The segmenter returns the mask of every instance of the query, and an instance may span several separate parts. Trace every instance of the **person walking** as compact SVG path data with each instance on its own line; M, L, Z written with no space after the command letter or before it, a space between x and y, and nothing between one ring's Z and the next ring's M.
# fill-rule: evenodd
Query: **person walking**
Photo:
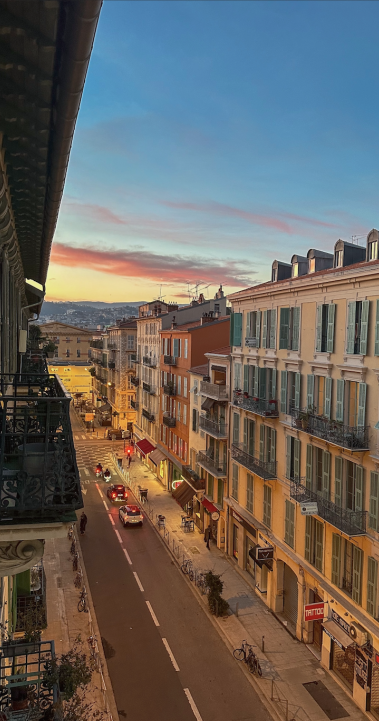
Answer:
M83 510L80 519L80 532L82 536L85 532L86 527L87 523L87 517Z
M132 457L131 459L131 455L129 455L128 460L128 467L130 468Z
M204 542L206 542L207 549L210 550L210 546L211 530L211 526L209 525L206 529L204 535Z

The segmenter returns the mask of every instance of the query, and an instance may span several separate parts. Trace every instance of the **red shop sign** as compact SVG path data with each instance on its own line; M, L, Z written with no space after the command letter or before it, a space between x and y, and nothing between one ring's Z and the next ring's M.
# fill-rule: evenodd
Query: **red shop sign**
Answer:
M310 604L304 606L304 620L307 621L323 620L324 616L324 606L325 606L324 602L320 602L316 603Z

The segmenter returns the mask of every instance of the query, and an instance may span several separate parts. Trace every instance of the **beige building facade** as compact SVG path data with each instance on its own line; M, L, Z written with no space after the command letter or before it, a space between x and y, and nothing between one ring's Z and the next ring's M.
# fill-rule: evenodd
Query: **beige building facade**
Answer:
M43 337L47 338L55 343L57 348L54 354L54 359L61 360L70 359L87 360L89 356L89 351L93 333L69 324L62 323L57 321L53 321L39 326Z

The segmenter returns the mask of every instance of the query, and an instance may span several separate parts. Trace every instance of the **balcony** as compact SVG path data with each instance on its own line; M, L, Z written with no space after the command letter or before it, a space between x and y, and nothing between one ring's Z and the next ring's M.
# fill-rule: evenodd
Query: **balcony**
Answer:
M142 411L142 416L143 416L148 420L151 422L154 422L155 420L155 416L147 410L143 408Z
M166 384L164 385L163 386L163 392L165 395L172 396L176 396L177 390L175 385L173 384Z
M167 365L172 366L176 366L176 357L168 355L164 355L164 364Z
M218 401L229 401L229 392L230 390L228 386L216 384L205 381L201 381L200 386L200 393Z
M108 350L117 350L117 343L115 342L108 342L107 346Z
M140 379L139 378L135 376L131 376L130 380L132 385L136 387L138 387L140 383Z
M143 390L151 394L151 395L155 395L155 393L156 391L154 386L148 383L144 382L143 381L142 387L143 385Z
M273 480L277 478L277 465L276 461L263 461L247 452L244 448L244 444L240 443L233 443L231 447L231 457L250 471L256 475L257 475L265 480Z
M164 413L163 416L163 424L168 427L173 428L176 426L176 418L173 416L167 413Z
M197 453L196 460L197 464L216 478L225 478L227 475L227 463L214 457L213 453L205 451L200 451Z
M115 370L115 362L113 361L109 361L108 364L108 368L111 370Z
M138 410L139 406L139 404L137 400L133 399L131 399L130 403L132 408L135 410Z
M9 524L65 522L75 518L74 511L83 507L79 476L75 453L69 411L71 399L56 375L34 376L0 374L1 405L0 412L0 526Z
M31 615L35 617L41 625L41 628L46 628L47 624L46 609L46 579L42 559L37 564L30 569L30 593L27 595L17 595L17 618L15 632L25 632L28 621L30 622Z
M186 480L188 480L190 484L192 483L201 484L204 489L205 486L205 481L202 481L196 472L192 470L191 466L182 466L182 477Z
M48 371L46 359L46 354L41 351L38 350L34 351L30 351L22 357L22 373L27 373L48 374Z
M54 641L38 641L29 643L20 641L3 642L0 648L2 661L0 669L0 682L1 686L0 703L0 718L5 719L23 721L27 719L41 719L47 717L48 709L52 711L50 718L54 717L53 707L58 701L58 689L56 684L49 690L44 680L46 663L52 660L55 656ZM17 700L20 710L15 710ZM26 708L21 704L22 700L26 704Z
M291 411L293 419L293 426L302 430L310 435L325 440L330 444L349 449L354 452L358 452L369 449L369 427L363 426L348 426L341 423L306 411L296 410Z
M219 422L213 420L203 415L201 415L199 419L199 427L211 436L218 439L224 438L228 438L228 426L223 421Z
M264 417L279 417L278 406L278 400L273 400L261 399L256 397L250 396L246 393L234 391L233 396L233 405L261 416Z
M103 349L103 341L102 339L98 339L96 340L92 340L90 343L90 348Z
M132 355L132 362L136 364L139 364L141 362L139 357L138 354L134 354L134 358Z
M366 531L367 511L351 511L340 507L322 496L322 495L311 490L297 482L291 481L290 488L290 497L301 504L308 502L316 502L318 507L318 516L339 530L346 535L351 537L365 535Z
M156 359L148 356L143 356L143 364L149 367L154 368L156 367Z

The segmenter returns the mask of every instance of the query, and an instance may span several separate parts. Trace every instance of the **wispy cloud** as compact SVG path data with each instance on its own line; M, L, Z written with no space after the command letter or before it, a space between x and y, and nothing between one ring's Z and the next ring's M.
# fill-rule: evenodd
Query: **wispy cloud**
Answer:
M252 282L251 277L257 273L247 263L225 258L221 261L214 258L208 259L175 255L166 256L147 251L134 249L122 250L101 250L94 248L77 248L61 243L55 243L52 249L51 262L72 268L81 267L108 274L132 278L140 278L152 280L157 282L164 281L170 283L183 283L199 281L205 283L222 284L233 287L243 287Z

